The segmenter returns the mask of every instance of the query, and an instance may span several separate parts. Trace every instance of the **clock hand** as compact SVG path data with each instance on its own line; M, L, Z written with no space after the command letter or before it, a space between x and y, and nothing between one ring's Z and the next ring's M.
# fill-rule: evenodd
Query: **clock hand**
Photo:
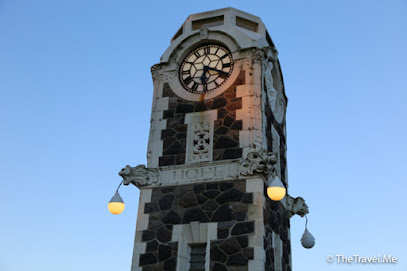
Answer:
M207 80L208 78L206 76L206 72L208 67L206 66L204 66L204 70L202 76L200 78L203 85Z
M208 67L207 68L208 70L212 70L217 72L221 74L225 74L228 75L228 73L214 68Z

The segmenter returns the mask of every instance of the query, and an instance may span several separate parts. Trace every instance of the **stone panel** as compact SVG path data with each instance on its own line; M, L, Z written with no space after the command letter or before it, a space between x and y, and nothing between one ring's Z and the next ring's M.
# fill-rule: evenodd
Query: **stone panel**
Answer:
M246 180L237 180L227 182L185 185L174 187L153 188L151 197L152 201L145 203L144 209L149 215L148 228L142 232L142 242L146 243L145 253L140 255L139 263L143 270L175 270L177 262L178 243L170 236L177 235L177 230L173 234L174 225L213 222L217 222L217 240L210 241L210 262L211 270L248 270L248 261L253 259L253 248L249 247L248 237L254 233L254 221L247 221L249 207L252 201L252 193L246 193Z

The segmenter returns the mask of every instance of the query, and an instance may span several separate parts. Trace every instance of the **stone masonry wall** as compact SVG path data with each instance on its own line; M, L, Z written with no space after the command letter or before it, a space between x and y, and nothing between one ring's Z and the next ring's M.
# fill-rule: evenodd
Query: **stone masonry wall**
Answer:
M243 69L234 83L234 84L221 94L215 98L198 102L188 101L177 96L171 89L168 83L164 83L163 88L163 97L169 97L169 101L168 110L163 111L163 119L167 119L167 125L166 129L162 130L161 137L163 144L163 154L159 159L159 166L163 166L180 165L185 163L186 147L187 126L184 122L186 113L199 112L214 109L218 109L217 118L214 123L213 154L213 161L238 158L242 157L242 150L239 146L239 133L242 129L242 120L236 120L236 109L242 109L242 102L241 98L236 98L236 86L245 84L245 72Z
M210 248L210 269L216 271L225 271L229 270L240 271L248 270L248 260L253 259L253 248L248 246L249 235L254 234L254 221L248 221L248 206L253 202L253 193L246 193L246 180L237 180L239 181L188 185L173 187L153 188L151 202L145 204L145 213L149 215L148 229L142 232L142 242L146 242L146 253L140 255L139 263L143 271L164 270L176 270L178 242L171 242L173 226L179 224L188 224L192 221L207 222L218 222L218 240L211 241Z

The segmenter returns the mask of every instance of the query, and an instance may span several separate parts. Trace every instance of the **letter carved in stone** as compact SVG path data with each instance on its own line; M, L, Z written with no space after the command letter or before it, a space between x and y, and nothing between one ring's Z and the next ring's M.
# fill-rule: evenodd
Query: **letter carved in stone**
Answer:
M296 214L302 217L309 213L308 207L303 198L301 197L294 198L289 195L286 196L287 209L290 215L290 217L295 215Z
M143 165L139 165L135 167L130 167L128 164L126 167L122 169L119 173L119 175L123 177L123 183L124 185L128 185L131 183L138 187L139 188L143 186L151 185L152 184L158 182L159 173L157 169L151 169L147 168Z
M275 171L274 164L276 164L278 159L275 153L266 153L252 152L248 154L246 159L242 160L241 159L240 168L240 174L245 175L253 175L255 172L260 173L269 174L274 172Z

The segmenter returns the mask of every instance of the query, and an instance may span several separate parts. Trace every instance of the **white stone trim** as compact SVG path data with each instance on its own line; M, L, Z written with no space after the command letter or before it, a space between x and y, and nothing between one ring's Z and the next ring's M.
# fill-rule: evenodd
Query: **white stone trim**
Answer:
M148 229L149 214L144 214L144 209L145 203L151 202L152 189L140 189L139 207L138 208L137 223L136 227L135 240L133 252L132 264L131 271L140 271L143 269L139 265L139 260L140 254L144 254L146 251L146 243L142 241L142 231Z
M273 231L272 230L272 234L273 242L272 240L274 252L274 261L275 271L282 271L282 253L283 251L282 242L279 234L278 234Z
M172 237L171 242L178 242L177 268L175 269L178 271L182 271L189 270L190 246L192 244L199 244L206 243L206 252L205 271L210 271L210 240L218 240L217 233L217 223L201 223L197 221L194 221L189 224L182 224L173 226Z
M265 201L263 193L264 185L264 181L262 177L256 177L252 178L248 178L246 181L246 193L253 193L253 200L252 204L248 208L248 221L254 220L255 231L255 235L249 235L249 247L253 247L254 253L254 259L249 261L249 270L253 270L260 271L265 269L266 254L264 248L264 241L265 230L264 225L263 212Z

